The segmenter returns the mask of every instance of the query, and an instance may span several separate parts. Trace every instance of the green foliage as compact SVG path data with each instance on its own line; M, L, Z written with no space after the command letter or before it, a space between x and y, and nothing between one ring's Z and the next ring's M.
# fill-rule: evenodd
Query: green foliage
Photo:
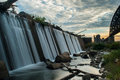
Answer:
M34 20L44 25L46 24L45 20L47 19L44 17L36 16L35 15Z
M116 58L117 59L120 59L120 50L115 50L113 51L109 54L107 54L103 56L104 60L104 65L106 66L104 66L107 71L108 69L109 74L108 72L107 77L108 78L111 80L119 80L120 78L120 64L115 63Z
M103 50L105 48L105 44L103 43L97 43L93 44L93 49L96 50Z
M113 50L120 49L120 43L118 42L114 42L110 44L107 44L107 46L108 48Z
M105 66L106 68L109 72L107 75L107 79L108 78L111 80L120 80L120 65L118 65L114 63L109 63Z
M41 23L44 23L46 19L45 17L36 16L35 18L34 16L34 20Z
M120 59L120 50L113 50L111 53L104 55L104 62L106 63L110 63L110 62L114 63L115 59Z
M94 43L87 43L89 44L85 44L85 47L86 49L92 47Z
M120 42L114 42L112 43L92 43L90 46L95 50L107 50L112 51L108 54L106 54L102 57L104 58L104 62L103 62L105 69L109 72L107 74L107 78L111 80L120 80L120 63L115 63L116 59L120 60Z
M48 22L46 22L46 18L44 17L37 16L35 15L31 15L32 18L33 16L33 20L44 25L47 25Z
M112 50L116 50L120 49L120 42L115 42L111 43L92 43L86 46L88 47L92 47L93 50L107 50L111 51Z

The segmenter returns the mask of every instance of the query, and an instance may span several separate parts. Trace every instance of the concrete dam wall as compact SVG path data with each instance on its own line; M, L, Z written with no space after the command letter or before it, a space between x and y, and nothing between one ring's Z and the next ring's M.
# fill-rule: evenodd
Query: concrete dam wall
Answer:
M26 18L21 17L12 13L0 13L0 60L4 61L9 71L12 70L22 67L27 65L36 63L41 62L46 60L44 59L50 59L48 60L54 61L57 55L61 54L65 52L69 52L71 54L69 55L78 54L81 52L82 52L81 46L79 40L79 38L75 35L71 34L68 32L54 28L54 27L42 25L41 24L31 20L29 20Z

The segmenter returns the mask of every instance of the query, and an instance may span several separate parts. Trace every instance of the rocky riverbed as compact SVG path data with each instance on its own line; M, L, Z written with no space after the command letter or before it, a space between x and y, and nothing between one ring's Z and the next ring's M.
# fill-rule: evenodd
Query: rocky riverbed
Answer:
M101 69L102 56L101 58L102 53L100 52L96 52L96 53L94 52L95 55L93 56L88 55L88 51L86 55L84 54L79 55L81 56L74 57L73 55L71 62L70 62L68 67L68 65L66 66L65 64L65 67L61 67L57 69L51 69L47 68L47 64L46 64L43 62L26 66L22 68L20 68L16 70L11 71L9 72L10 74L10 79L13 80L34 80L32 79L37 80L69 80L67 79L74 80L90 80L95 79L104 80L105 76L103 76L103 71L104 71L102 67ZM87 54L88 58L84 58L83 55L86 56ZM90 52L89 53L89 54L93 52L92 51Z

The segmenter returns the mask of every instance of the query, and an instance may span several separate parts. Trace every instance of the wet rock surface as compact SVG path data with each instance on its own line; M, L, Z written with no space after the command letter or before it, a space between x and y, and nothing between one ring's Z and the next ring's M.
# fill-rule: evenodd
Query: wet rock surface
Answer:
M49 69L54 69L52 70L57 69L64 67L63 63L62 63L50 62L52 61L47 60L46 62L48 70ZM65 64L68 66L69 66L69 61L68 63L64 63Z
M9 74L7 69L3 61L0 61L0 79L6 78L9 77Z
M82 79L83 80L90 80L91 76L88 74L87 74L83 76Z
M87 54L89 54L90 58L95 58L95 56L99 53L97 51L91 50L92 51L88 51Z
M68 66L69 66L69 64L71 60L71 58L68 52L65 52L61 54L56 57L55 62L51 62L50 60L46 60L45 63L47 64L47 68L52 69L58 69L64 67L63 63Z
M72 55L76 57L81 56L81 54L74 54Z
M95 79L99 80L100 77L101 80L105 80L105 75L100 74L104 72L104 69L99 72L100 68L93 67L95 66L94 65L97 65L98 67L98 64L95 64L99 62L99 58L100 60L101 58L100 56L102 55L97 55L96 57L92 58L93 60L97 60L98 59L98 61L94 61L93 65L93 66L88 65L78 65L82 63L84 63L85 64L87 60L87 64L90 60L90 59L86 59L79 57L81 56L77 57L73 57L76 59L72 59L69 66L69 63L60 62L58 63L49 61L51 60L46 60L46 64L45 65L40 67L38 64L37 68L35 67L36 68L32 67L29 67L32 69L27 68L23 70L23 73L21 69L19 72L19 69L17 73L17 71L13 71L11 74L11 77L17 78L14 80L33 80L31 79L38 80L38 79L45 80L69 80L67 79L72 80L86 80ZM67 56L70 55L68 54L70 53L66 53L62 55ZM69 68L67 68L63 66L67 66ZM46 67L47 65L47 69ZM64 64L66 65L63 65ZM27 69L29 70L26 70ZM25 75L22 75L23 74Z
M71 58L68 52L65 52L61 54L56 57L55 61L56 63L65 62L70 62L71 60Z

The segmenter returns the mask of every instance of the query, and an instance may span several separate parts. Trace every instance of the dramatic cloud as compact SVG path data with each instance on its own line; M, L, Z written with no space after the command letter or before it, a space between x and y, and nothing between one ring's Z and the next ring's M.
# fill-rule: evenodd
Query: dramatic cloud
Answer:
M0 2L3 2L8 0L0 0Z
M71 31L76 33L87 28L88 30L87 29L88 34L93 28L100 28L104 30L104 32L109 29L110 22L115 11L120 3L120 1L118 0L20 0L15 4L17 4L19 9L18 10L27 12L31 14L34 14L46 17L48 21L55 24L60 26L65 30ZM94 33L98 33L99 32L94 32ZM87 34L86 32L83 33ZM97 31L97 29L95 30Z

